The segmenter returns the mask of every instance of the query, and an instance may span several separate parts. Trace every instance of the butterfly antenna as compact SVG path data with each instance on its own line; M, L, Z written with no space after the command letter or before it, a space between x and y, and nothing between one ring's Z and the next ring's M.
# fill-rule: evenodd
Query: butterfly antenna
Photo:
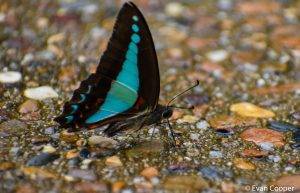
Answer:
M180 109L193 110L194 108L194 106L187 107L183 107L175 106L172 105L168 107L170 107Z
M180 93L174 96L167 104L168 107L170 103L171 104L175 99L189 91L199 85L199 80L196 80L196 83L192 86ZM178 108L180 108L179 106Z

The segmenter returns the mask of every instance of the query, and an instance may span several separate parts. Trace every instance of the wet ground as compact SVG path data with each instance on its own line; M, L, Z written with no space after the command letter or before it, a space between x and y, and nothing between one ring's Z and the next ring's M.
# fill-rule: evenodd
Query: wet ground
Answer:
M102 128L69 133L54 122L53 118L60 113L63 103L67 101L81 81L96 69L101 52L105 49L117 13L122 4L118 1L75 1L71 0L51 1L3 1L0 5L0 192L36 193L77 192L121 192L125 193L136 192L254 192L289 191L300 192L300 32L300 1L286 0L270 1L231 1L227 0L209 1L198 1L192 0L179 2L155 1L135 1L146 17L153 36L157 51L161 76L161 90L160 103L164 104L176 94L192 85L198 79L201 85L175 102L182 106L195 106L195 110L176 110L171 120L176 136L176 148L168 147L168 136L161 135L159 131L168 131L166 125L143 128L138 138L129 134L107 139L101 132Z

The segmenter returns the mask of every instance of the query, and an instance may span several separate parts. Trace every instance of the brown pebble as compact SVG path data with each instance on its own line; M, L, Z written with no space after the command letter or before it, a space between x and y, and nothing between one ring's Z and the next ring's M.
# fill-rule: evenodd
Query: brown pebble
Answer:
M62 131L60 134L60 140L61 140L68 143L76 143L76 142L79 138L78 134L77 134L74 132L69 132L65 130L66 131Z
M232 115L232 116L222 114L214 117L209 120L211 127L217 130L222 130L233 131L240 127L245 127L254 126L259 124L256 118L244 117Z
M118 167L122 166L123 165L119 157L117 156L113 156L106 158L106 161L105 162L107 166Z
M114 182L112 185L112 192L115 193L119 193L125 186L126 185L125 182L121 181L116 181L118 182Z
M11 162L0 162L0 171L10 170L11 169L15 168L15 164Z
M21 170L24 174L30 176L32 179L36 179L37 177L44 178L50 178L57 179L58 177L58 175L56 173L52 172L52 171L37 167L31 166L33 167L22 167Z
M46 136L34 136L31 140L31 142L36 145L37 145L49 142L50 138Z
M24 114L25 114L37 111L39 108L38 102L34 100L28 99L30 100L27 100L19 106L19 113Z
M169 176L165 179L164 184L164 188L169 191L183 192L198 192L206 188L208 188L208 184L202 177L198 176L190 175L186 175L188 176Z
M158 176L158 172L156 168L152 167L147 167L149 168L145 168L141 173L141 175L148 179L150 179L154 177Z
M241 155L244 157L252 157L259 158L264 157L268 155L268 152L255 149L246 149L242 151Z
M79 156L79 154L78 150L74 149L70 150L66 153L66 159L71 159Z
M248 129L242 132L240 136L242 139L256 143L258 145L261 143L265 142L269 142L274 144L274 145L278 147L282 147L285 144L284 139L284 135L280 132L265 128L250 128L252 129Z
M254 170L256 167L254 164L249 161L246 160L242 158L235 158L234 161L235 168L236 167L240 169L247 170Z
M235 183L234 185L232 182L228 182L222 181L221 184L221 192L224 193L235 193L236 191Z
M291 189L288 191L288 190L285 192L293 192L297 193L295 192L300 192L300 176L299 174L297 175L293 175L283 176L278 179L274 182L270 183L278 187L289 187L294 189L292 191Z
M79 192L82 193L98 193L109 192L108 186L103 182L79 182L75 184L74 189Z
M17 189L16 189L15 193L35 193L39 192L37 190L32 184L27 183L25 184L18 185Z

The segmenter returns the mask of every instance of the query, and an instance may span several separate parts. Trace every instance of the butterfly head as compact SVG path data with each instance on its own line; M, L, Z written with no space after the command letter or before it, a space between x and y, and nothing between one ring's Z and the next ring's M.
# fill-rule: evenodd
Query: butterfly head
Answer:
M167 119L171 117L173 113L173 107L167 106L163 109L163 110L161 115L163 119Z

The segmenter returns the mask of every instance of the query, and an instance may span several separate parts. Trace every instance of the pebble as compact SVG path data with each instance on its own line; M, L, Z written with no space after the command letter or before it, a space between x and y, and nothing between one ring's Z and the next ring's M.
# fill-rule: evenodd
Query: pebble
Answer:
M207 166L209 167L204 167L200 169L200 175L209 180L214 181L221 180L224 176L224 175L221 170L213 166Z
M36 136L31 139L31 143L35 145L40 145L46 143L50 141L50 138L47 136L40 136L38 135Z
M277 155L269 155L268 158L269 160L275 163L277 163L281 161L281 157Z
M168 3L165 8L165 10L166 14L172 17L178 17L183 16L184 8L184 7L181 3L177 2L170 2L172 3Z
M224 133L229 132L233 132L237 129L242 127L246 127L255 126L259 124L259 123L256 118L247 117L243 117L234 115L228 116L230 115L221 114L209 119L209 123L214 130L220 131L220 130L224 132Z
M277 147L281 147L285 144L284 139L284 135L280 132L265 128L251 128L244 131L240 134L240 137L244 140L253 142L259 145L260 143L267 142L274 144Z
M269 151L274 151L274 144L270 142L262 142L258 144L262 150Z
M264 109L253 104L247 102L243 102L241 103L237 103L230 106L230 110L233 112L237 113L238 115L248 117L265 118L271 118L275 116L275 114L271 111Z
M20 81L21 81L22 77L21 73L20 72L12 71L9 71L5 72L0 72L0 82L6 84L11 84L16 83Z
M216 51L212 51L208 53L206 54L208 55L206 55L209 60L213 62L221 62L225 60L225 58L226 60L228 56L228 52L225 50L214 50Z
M295 120L300 121L300 112L293 112L291 115L291 117Z
M289 188L290 186L290 190L285 189L287 190L284 192L295 192L295 193L300 191L300 176L299 174L295 174L293 175L289 175L283 176L279 178L274 182L272 182L272 184L278 187L284 187ZM284 191L280 191L278 192L282 192ZM292 187L293 189L293 190L291 189Z
M57 98L58 96L57 92L52 89L54 88L47 86L43 86L39 87L33 88L28 88L24 91L24 95L27 97L31 99L38 100L43 100L49 98Z
M51 135L55 133L56 131L55 127L49 127L44 129L44 134L49 135Z
M115 147L118 143L118 142L110 138L99 136L90 136L88 140L88 144L92 146L97 146L105 148L111 148Z
M40 108L39 107L37 101L33 100L29 100L31 99L27 100L19 106L19 113L24 114L25 114L36 111Z
M200 119L195 116L190 115L186 115L182 118L177 120L179 121L176 122L181 123L191 123L191 124L196 122Z
M246 160L242 158L235 158L233 164L234 162L235 167L240 168L238 169L248 170L252 170L256 169L256 166L252 163L251 162Z
M117 156L112 156L107 158L106 157L105 163L107 166L118 167L123 166L123 165L119 157Z
M222 158L223 156L222 152L218 151L210 151L209 153L209 157L212 158Z
M71 159L79 156L79 153L77 149L72 149L68 151L67 152L65 156L66 156L66 159Z
M280 121L269 121L268 123L268 127L277 131L285 132L290 131L294 131L294 132L299 130L300 132L300 127L289 123L288 122Z
M196 141L198 141L200 136L200 134L196 133L190 133L190 139Z
M56 152L56 150L53 146L49 145L45 145L47 146L44 146L42 152L45 153L51 153L49 154Z
M35 156L28 160L26 165L29 166L40 166L45 165L57 159L58 157L59 159L59 155L58 154L48 153L42 153L40 154Z
M11 162L0 162L0 171L4 171L8 170L13 169L15 168L15 164Z
M21 167L21 171L26 175L30 176L32 179L36 179L37 177L44 178L50 178L57 179L58 177L58 175L54 172L52 172L52 171L37 167L32 166L30 167Z
M79 155L80 157L84 158L88 158L90 155L90 151L86 148L84 148L80 150Z
M174 175L176 176L167 176L163 183L164 188L169 191L172 192L197 192L201 191L206 188L208 188L208 184L202 177L193 175L180 176Z
M209 128L210 126L210 125L207 121L203 120L200 121L196 123L196 127L197 129L201 129L205 130Z
M93 170L81 169L73 169L69 171L67 175L72 177L72 178L84 180L89 181L93 181L97 179L97 177L94 172Z
M77 192L84 193L95 193L110 192L108 187L106 183L102 182L78 182L73 186L75 191Z
M153 178L154 177L158 176L158 174L159 174L157 169L154 167L147 167L149 168L145 168L141 173L141 175L148 179L149 180Z
M112 189L112 193L117 193L121 192L121 191L125 186L126 185L125 182L121 181L117 181L113 183L112 186L111 191Z
M231 182L227 182L223 181L222 183L221 181L221 192L224 193L233 193L237 192L236 190L236 186L235 184Z
M38 193L38 191L34 186L29 183L22 183L20 186L19 184L15 191L15 193Z
M77 134L74 132L69 132L65 130L66 131L62 131L60 134L60 140L61 140L68 143L76 143L76 142L79 138L78 134Z
M299 130L293 133L293 139L296 143L300 143L300 130Z
M259 158L264 157L268 155L268 152L267 151L263 151L255 149L247 149L243 150L241 154L243 157L247 157L252 158L252 157Z

